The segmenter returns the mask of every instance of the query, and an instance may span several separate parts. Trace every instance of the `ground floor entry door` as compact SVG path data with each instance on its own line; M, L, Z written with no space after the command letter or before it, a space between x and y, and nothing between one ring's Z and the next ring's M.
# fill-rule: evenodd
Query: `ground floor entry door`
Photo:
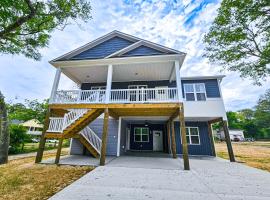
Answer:
M154 130L153 133L153 151L163 151L163 132L160 130Z

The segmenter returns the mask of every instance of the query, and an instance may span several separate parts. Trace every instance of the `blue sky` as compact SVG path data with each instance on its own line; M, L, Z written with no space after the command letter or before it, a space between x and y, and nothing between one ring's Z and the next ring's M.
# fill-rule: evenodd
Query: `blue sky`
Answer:
M76 24L67 27L64 31L58 31L53 32L49 46L41 50L43 57L41 61L34 61L21 56L0 55L0 90L6 97L7 101L12 102L21 102L25 99L37 99L41 100L49 97L54 76L55 70L48 62L50 60L107 33L115 29L139 37L188 53L181 70L184 76L225 74L226 76L222 83L223 96L227 110L237 110L254 106L259 96L264 93L267 88L270 84L270 79L261 86L253 86L251 81L246 79L241 79L237 73L220 71L221 67L210 63L202 55L204 46L202 42L203 36L208 30L215 16L216 16L220 1L208 0L203 1L195 0L170 1L156 0L115 0L107 1L91 0L93 19L86 24L82 24L81 29ZM73 88L76 86L65 77L61 77L60 88Z

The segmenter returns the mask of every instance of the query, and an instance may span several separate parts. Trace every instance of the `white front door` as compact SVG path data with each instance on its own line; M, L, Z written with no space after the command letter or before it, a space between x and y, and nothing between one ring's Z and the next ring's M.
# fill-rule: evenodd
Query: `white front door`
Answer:
M154 130L153 133L153 151L163 151L163 132L158 130Z

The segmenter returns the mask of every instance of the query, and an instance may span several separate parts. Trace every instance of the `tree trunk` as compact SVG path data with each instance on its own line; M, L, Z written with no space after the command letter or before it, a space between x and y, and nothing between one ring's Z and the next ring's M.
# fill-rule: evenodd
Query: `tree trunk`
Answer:
M9 139L8 127L7 116L7 112L6 107L3 96L0 91L0 164L4 164L8 162L8 157Z
M24 141L22 144L21 151L25 150L24 149Z

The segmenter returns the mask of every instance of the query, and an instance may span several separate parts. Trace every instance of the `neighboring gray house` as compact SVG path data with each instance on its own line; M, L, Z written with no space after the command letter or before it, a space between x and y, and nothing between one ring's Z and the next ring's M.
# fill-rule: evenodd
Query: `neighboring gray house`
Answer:
M104 155L120 156L128 152L164 152L176 158L176 154L184 154L185 169L189 169L187 154L194 155L200 155L215 156L214 146L211 129L211 123L218 121L223 121L226 128L226 114L220 84L224 76L220 75L214 76L205 76L183 77L180 71L186 53L144 40L118 31L114 31L49 62L57 69L51 95L49 106L51 112L54 116L50 118L49 128L43 137L48 138L72 138L70 154L90 154L101 159L103 165ZM61 72L81 87L76 90L57 90ZM41 159L38 155L37 162Z

